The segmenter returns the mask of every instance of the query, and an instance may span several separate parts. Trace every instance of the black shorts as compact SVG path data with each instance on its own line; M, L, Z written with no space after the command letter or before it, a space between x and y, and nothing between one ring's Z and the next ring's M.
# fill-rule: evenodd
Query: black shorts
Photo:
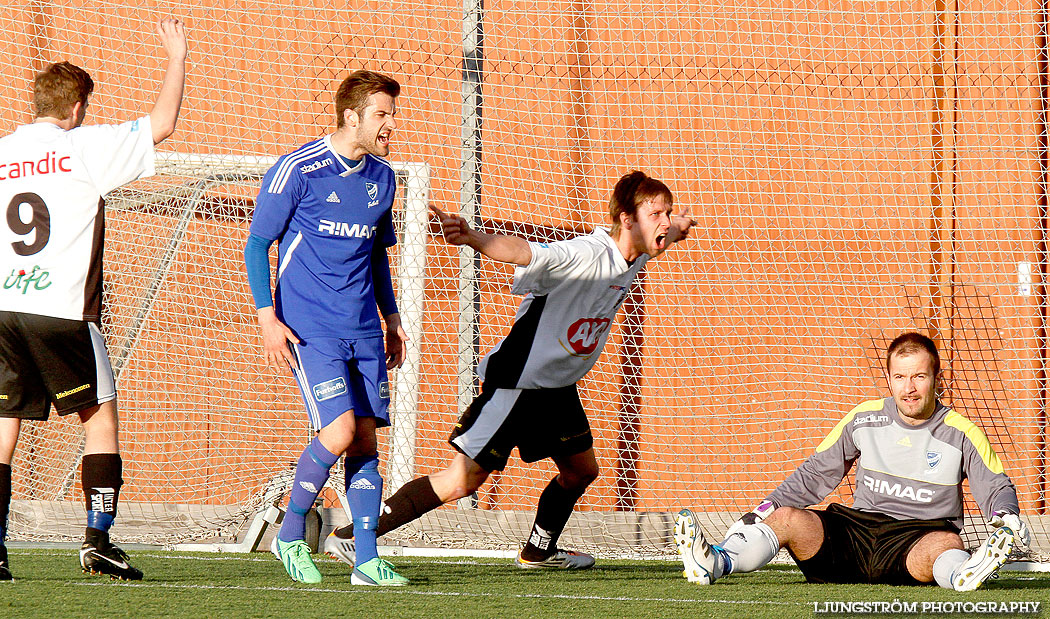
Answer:
M60 415L76 412L116 398L114 376L103 337L95 323L42 316L16 312L0 311L0 417L47 420L52 403Z
M451 445L487 471L503 470L512 450L517 446L522 460L526 462L575 455L593 447L593 437L575 384L567 387L543 389L482 389L482 393L474 400L459 420L449 439Z
M916 585L930 584L918 581L911 576L906 567L906 557L913 546L926 534L936 531L958 533L958 529L947 519L929 520L898 520L886 515L860 511L833 503L825 510L813 510L821 519L824 529L824 542L815 556L803 561L795 560L809 583Z

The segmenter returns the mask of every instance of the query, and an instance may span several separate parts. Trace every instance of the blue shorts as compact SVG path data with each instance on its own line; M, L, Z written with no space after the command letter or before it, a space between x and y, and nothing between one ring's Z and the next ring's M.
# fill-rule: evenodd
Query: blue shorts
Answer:
M299 367L293 371L302 394L311 425L315 431L319 431L347 411L352 411L356 417L375 417L377 427L389 426L388 408L390 399L383 336L371 338L353 339L313 338L290 345Z

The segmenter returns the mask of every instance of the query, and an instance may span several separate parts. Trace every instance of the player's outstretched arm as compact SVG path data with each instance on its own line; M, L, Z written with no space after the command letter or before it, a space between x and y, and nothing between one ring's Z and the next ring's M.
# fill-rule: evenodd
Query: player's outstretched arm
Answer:
M160 91L155 104L150 113L150 118L154 143L158 144L173 134L181 107L184 91L188 45L183 21L173 18L164 18L158 23L157 29L168 60Z
M532 256L532 251L527 241L516 236L490 234L471 229L465 219L461 216L447 214L431 204L430 209L438 218L441 224L443 236L448 243L455 245L467 245L486 256L494 260L525 266L531 262Z
M697 223L689 214L688 208L685 208L681 215L676 215L671 217L671 225L667 237L668 244L674 243L683 240L688 237L691 229Z

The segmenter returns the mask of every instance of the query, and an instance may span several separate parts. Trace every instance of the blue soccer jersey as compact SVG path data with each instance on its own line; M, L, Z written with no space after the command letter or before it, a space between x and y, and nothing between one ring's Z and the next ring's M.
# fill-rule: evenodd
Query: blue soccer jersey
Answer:
M356 338L380 335L381 330L372 276L372 254L396 244L391 212L396 186L395 172L386 160L366 154L354 168L337 154L327 136L305 145L280 159L263 179L250 229L251 234L278 242L277 286L274 297L277 317L302 337Z

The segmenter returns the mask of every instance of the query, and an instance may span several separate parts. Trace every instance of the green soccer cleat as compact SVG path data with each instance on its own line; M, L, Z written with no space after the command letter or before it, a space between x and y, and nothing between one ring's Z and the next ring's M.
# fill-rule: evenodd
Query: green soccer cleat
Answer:
M381 558L377 557L355 567L351 576L351 583L355 585L384 586L403 586L408 584L408 579L398 574L390 563Z
M289 576L295 581L310 584L316 584L322 582L322 576L312 560L310 546L303 540L297 540L290 542L285 542L274 536L270 550L283 564Z

